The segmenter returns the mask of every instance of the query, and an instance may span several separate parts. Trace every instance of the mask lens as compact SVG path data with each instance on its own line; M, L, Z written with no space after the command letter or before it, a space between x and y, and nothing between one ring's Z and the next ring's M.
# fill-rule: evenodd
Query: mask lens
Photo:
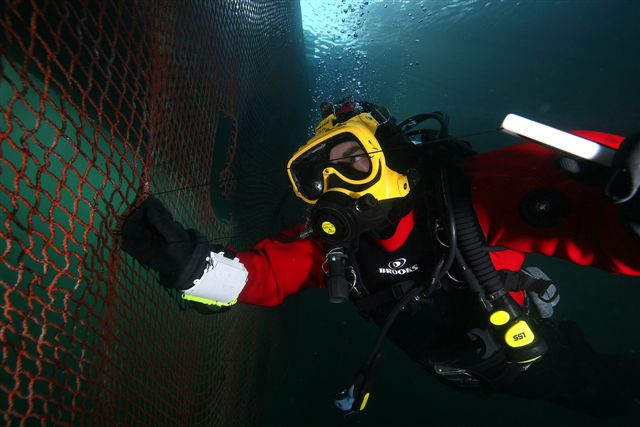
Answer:
M322 174L323 164L327 163L317 161L312 158L305 156L306 157L301 157L292 163L291 168L291 174L295 184L301 194L308 199L313 200L318 198L323 193L324 189Z
M357 139L352 139L348 138L342 141L338 141L332 145L329 151L329 163L341 172L344 176L353 180L360 180L366 178L369 174L371 170L371 162L369 156Z
M292 162L290 171L298 191L306 198L312 200L318 199L324 192L323 170L328 167L332 167L345 177L352 180L362 180L367 178L371 171L371 160L364 148L355 136L349 133L345 133L329 140L323 142L309 149Z
M329 141L325 141L308 149L292 162L290 171L294 182L300 193L308 199L314 200L324 193L323 170L328 164L329 154Z

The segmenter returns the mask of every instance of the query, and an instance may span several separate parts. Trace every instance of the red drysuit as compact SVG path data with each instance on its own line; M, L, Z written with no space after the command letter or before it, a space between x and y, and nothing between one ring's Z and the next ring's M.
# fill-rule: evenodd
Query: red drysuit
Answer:
M467 157L464 161L464 172L472 178L472 203L488 245L507 249L490 253L496 269L519 270L527 253L537 253L566 259L580 265L597 267L610 272L640 276L640 242L626 228L619 215L618 208L604 196L602 188L581 183L559 168L556 163L561 153L529 141L506 148ZM295 293L306 287L323 287L325 275L320 268L325 258L321 242L315 239L306 239L283 243L274 239L265 239L250 250L238 252L238 256L249 272L249 280L239 298L239 302L268 306L278 305L287 296ZM530 225L519 211L523 198L533 190L553 190L563 195L568 207L567 215L556 225L544 227ZM574 133L617 149L623 137L591 131L578 131Z

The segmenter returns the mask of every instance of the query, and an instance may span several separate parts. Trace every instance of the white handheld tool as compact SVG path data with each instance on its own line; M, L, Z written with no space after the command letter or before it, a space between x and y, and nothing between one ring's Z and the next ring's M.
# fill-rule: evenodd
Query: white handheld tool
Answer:
M520 116L513 114L508 114L502 122L501 129L505 132L526 138L568 153L586 160L598 163L604 166L610 167L615 153L615 150L595 142L567 132L562 131Z

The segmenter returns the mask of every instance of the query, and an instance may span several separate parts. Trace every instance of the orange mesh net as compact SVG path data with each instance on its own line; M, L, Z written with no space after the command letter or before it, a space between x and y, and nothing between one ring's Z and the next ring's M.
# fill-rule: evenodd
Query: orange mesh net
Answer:
M276 189L286 186L284 171L269 180L257 173L268 165L279 164L305 134L306 89L299 4L286 0L187 1L51 0L5 2L2 13L0 101L0 296L2 303L1 330L0 405L4 424L205 425L250 425L255 422L271 344L276 322L258 309L243 306L215 317L202 316L181 306L176 295L157 286L155 276L120 251L117 232L120 217L139 196L146 181L182 223L222 242L241 228L251 231L232 243L243 244L269 230ZM281 117L300 124L282 127Z

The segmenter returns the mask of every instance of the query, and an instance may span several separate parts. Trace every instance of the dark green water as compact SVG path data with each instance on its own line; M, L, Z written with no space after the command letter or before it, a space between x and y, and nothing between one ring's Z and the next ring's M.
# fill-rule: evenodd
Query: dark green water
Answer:
M592 129L624 135L640 128L640 108L636 105L640 90L640 61L638 57L640 2L632 0L534 1L326 1L302 0L307 52L315 102L353 94L388 106L400 119L417 112L440 110L451 114L451 131L459 136L497 127L507 113L515 112L563 129ZM358 417L345 419L332 406L332 396L350 381L366 355L377 330L356 315L354 307L330 305L323 291L310 290L296 297L301 302L297 349L288 372L275 385L264 408L261 425L270 426L374 426L461 425L488 426L501 425L536 426L544 425L635 426L640 418L640 404L628 415L605 423L549 404L500 396L476 399L441 386L398 350L389 345L367 411ZM591 344L600 352L640 352L640 337L635 316L640 298L640 280L577 267L566 262L533 255L528 263L541 266L560 285L562 299L556 318L578 320ZM516 142L512 137L496 134L470 139L480 151Z

